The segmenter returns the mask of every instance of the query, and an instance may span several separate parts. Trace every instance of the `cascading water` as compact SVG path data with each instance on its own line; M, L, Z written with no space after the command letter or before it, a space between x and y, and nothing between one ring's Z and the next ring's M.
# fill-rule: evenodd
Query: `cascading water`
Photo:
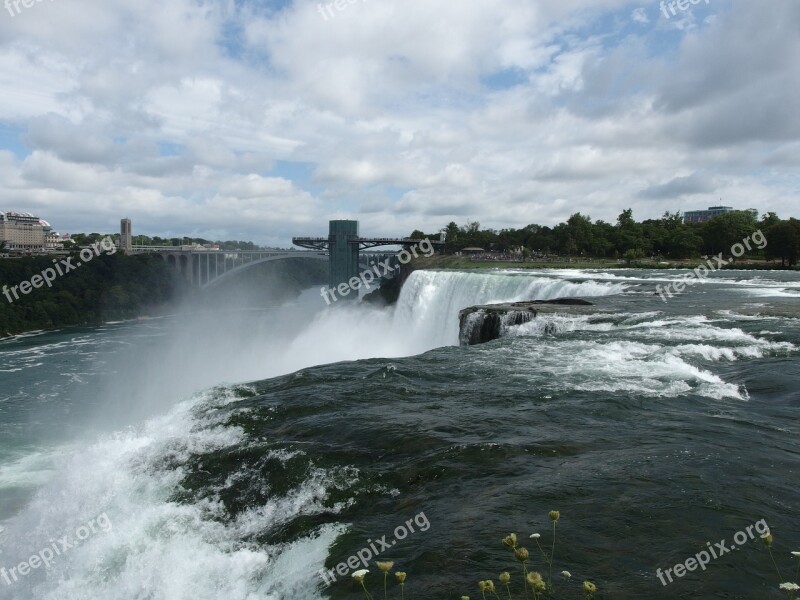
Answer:
M394 318L396 334L401 335L410 331L414 338L424 344L425 349L459 343L459 312L471 306L532 300L548 300L571 297L597 297L623 293L629 286L622 282L598 282L590 280L578 283L564 279L512 272L471 272L417 271L410 276L401 293Z
M4 378L0 427L0 568L10 569L103 514L114 527L95 532L53 563L7 585L0 572L0 598L18 600L218 600L312 600L347 597L354 591L347 576L328 590L318 575L423 509L431 519L432 529L396 546L389 557L409 571L414 597L447 597L475 587L469 567L450 570L451 548L479 548L518 516L526 527L531 506L566 507L596 535L584 535L586 560L577 547L574 566L614 581L634 597L665 598L639 574L662 562L666 549L652 546L653 525L597 514L596 504L623 501L638 513L654 504L677 507L675 515L684 515L686 503L719 492L742 514L793 493L775 478L759 488L743 488L735 478L742 468L759 471L767 459L782 468L791 463L794 432L770 424L791 420L785 397L798 387L796 379L771 367L796 360L800 328L793 318L746 315L752 286L726 281L704 287L717 311L698 316L689 298L665 305L652 296L652 283L624 274L421 271L411 274L395 307L343 305L327 308L313 289L296 305L272 312L224 314L48 334L0 344L0 369ZM552 315L523 324L507 323L507 337L492 345L458 348L459 310L475 305L568 297L601 298L607 313L581 316ZM89 431L48 444L48 433L75 430L111 396L128 404L151 402L156 415L100 434ZM628 577L593 539L621 529L639 550ZM670 516L669 526L656 533L670 544L712 538L718 531ZM768 444L741 446L756 422ZM719 451L704 433L711 431L737 452ZM498 510L484 511L485 489L514 491L490 495ZM593 489L585 505L575 499L574 489ZM209 387L212 382L249 380L255 384ZM779 292L790 284L758 282L759 286ZM795 524L788 513L782 523L787 529Z

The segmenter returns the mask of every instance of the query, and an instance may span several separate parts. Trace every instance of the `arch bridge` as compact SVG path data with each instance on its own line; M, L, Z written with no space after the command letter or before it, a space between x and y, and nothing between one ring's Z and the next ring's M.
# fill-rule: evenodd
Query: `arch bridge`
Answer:
M195 245L181 246L145 246L127 245L126 252L136 254L150 253L158 255L181 272L197 288L207 288L254 266L272 261L306 259L327 261L329 265L329 282L331 289L347 283L364 271L378 264L387 264L393 268L392 276L397 274L398 256L402 251L370 252L366 250L383 246L399 246L405 249L424 244L439 244L443 242L408 238L364 238L359 235L359 221L334 220L329 222L329 234L328 238L294 237L293 243L307 250L283 250L229 251ZM130 243L130 231L127 238Z
M132 246L130 253L137 254L155 254L178 270L193 286L203 289L219 284L243 271L261 264L281 260L320 260L330 263L328 252L320 251L227 251L186 246L182 247L172 246L157 247L153 246ZM397 263L396 253L367 252L360 255L359 267L365 270L379 263L388 262L391 266Z

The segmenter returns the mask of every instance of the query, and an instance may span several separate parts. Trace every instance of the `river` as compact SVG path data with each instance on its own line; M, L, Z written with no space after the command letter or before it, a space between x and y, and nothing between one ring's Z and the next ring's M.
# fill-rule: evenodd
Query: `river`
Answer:
M775 557L789 582L795 569L788 552L800 549L798 408L800 403L800 273L730 271L719 272L665 303L653 291L683 274L675 271L508 271L477 272L418 271L406 282L396 307L326 306L316 289L278 309L185 313L175 317L26 334L0 343L0 566L15 573L0 582L0 598L114 600L358 598L360 589L334 568L384 536L396 542L380 554L407 573L406 598L480 598L476 583L509 568L518 580L519 569L499 539L514 530L532 551L532 569L544 569L528 536L537 531L548 544L552 530L547 511L560 509L555 568L572 572L574 589L563 597L580 598L580 582L589 578L599 586L598 598L778 598L777 578L764 545L757 538L664 587L656 574L763 519L775 535ZM458 347L458 311L470 305L569 296L590 299L603 311L595 315L547 317L510 329L503 338L481 346ZM49 568L29 558L52 548ZM381 584L372 565L368 580L378 598ZM321 570L334 569L335 582L326 586Z

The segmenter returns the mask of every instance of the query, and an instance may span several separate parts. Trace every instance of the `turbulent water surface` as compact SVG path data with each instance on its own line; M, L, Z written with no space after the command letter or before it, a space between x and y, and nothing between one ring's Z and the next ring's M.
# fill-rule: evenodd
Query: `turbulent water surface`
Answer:
M59 549L51 564L0 582L0 599L272 599L357 598L360 592L345 574L329 587L319 574L371 545L407 573L406 598L481 597L475 582L516 566L499 539L515 530L534 551L533 531L550 543L549 509L560 509L555 571L570 570L575 581L563 597L579 598L580 580L596 581L602 598L780 598L777 576L761 541L753 540L665 587L655 575L764 518L772 529L777 561L788 581L795 569L788 552L800 549L798 410L800 403L800 277L794 273L725 271L665 303L654 295L655 286L680 277L676 271L417 272L407 281L397 307L325 306L316 290L278 310L204 314L22 336L0 344L0 565L7 571L46 549ZM475 347L458 347L458 311L470 305L568 296L590 298L602 312L592 316L553 316L509 329L501 340ZM373 593L380 588L371 565Z

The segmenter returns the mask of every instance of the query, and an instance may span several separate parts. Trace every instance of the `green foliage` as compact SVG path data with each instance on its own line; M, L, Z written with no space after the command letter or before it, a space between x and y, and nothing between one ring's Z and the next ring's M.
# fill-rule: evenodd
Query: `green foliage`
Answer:
M767 257L771 259L780 258L783 266L792 266L796 265L800 256L800 221L793 218L788 221L780 221L771 226L765 233L769 243L767 247Z
M644 258L644 253L639 249L632 248L625 251L623 258L629 266L633 261L638 260Z
M762 216L760 225L763 231L764 230L768 229L782 221L774 212L769 212Z
M757 231L759 227L758 223L752 214L742 211L736 211L714 218L703 226L701 234L704 240L706 253L710 255L715 255L721 252L728 254L732 246L747 238Z
M54 280L51 288L43 287L25 295L18 292L19 297L10 303L5 295L0 295L0 335L73 325L100 323L104 321L133 318L152 308L161 306L176 299L180 294L184 285L177 271L158 257L149 255L128 256L117 253L112 255L103 254ZM0 288L17 286L53 266L53 256L0 259ZM75 253L73 265L81 259Z
M215 244L219 246L221 250L233 250L254 251L262 249L256 244L252 242L238 240L218 241L213 241L202 238L185 237L181 238L162 238L158 236L135 235L133 238L133 244L139 246L177 246L198 244L201 245L208 245ZM78 233L72 235L70 239L78 247L88 246L108 236L104 234L92 233L88 234ZM119 240L119 234L108 234L117 244Z
M761 228L770 242L766 256L781 258L784 264L796 264L799 258L793 236L800 238L800 230L793 228L797 220L783 221L774 213L767 213L759 222L749 212L737 211L723 215L703 224L686 224L680 213L667 212L659 219L636 222L631 209L626 209L618 217L615 225L600 220L593 222L591 217L578 213L571 215L567 221L552 228L531 223L520 229L504 229L499 232L489 229L482 230L476 221L460 227L452 221L445 228L447 236L444 251L451 254L468 247L479 247L489 251L508 253L513 248L523 247L531 255L570 256L634 260L646 257L657 257L663 259L698 259L704 254L730 254L732 246L743 241ZM774 231L781 250L777 254L772 246L770 231ZM763 251L755 249L746 255L751 258L766 255Z
M70 241L74 246L81 247L89 246L94 243L99 242L107 236L105 234L95 233L84 234L82 233L78 233L70 236ZM111 239L118 239L119 235L110 235Z

